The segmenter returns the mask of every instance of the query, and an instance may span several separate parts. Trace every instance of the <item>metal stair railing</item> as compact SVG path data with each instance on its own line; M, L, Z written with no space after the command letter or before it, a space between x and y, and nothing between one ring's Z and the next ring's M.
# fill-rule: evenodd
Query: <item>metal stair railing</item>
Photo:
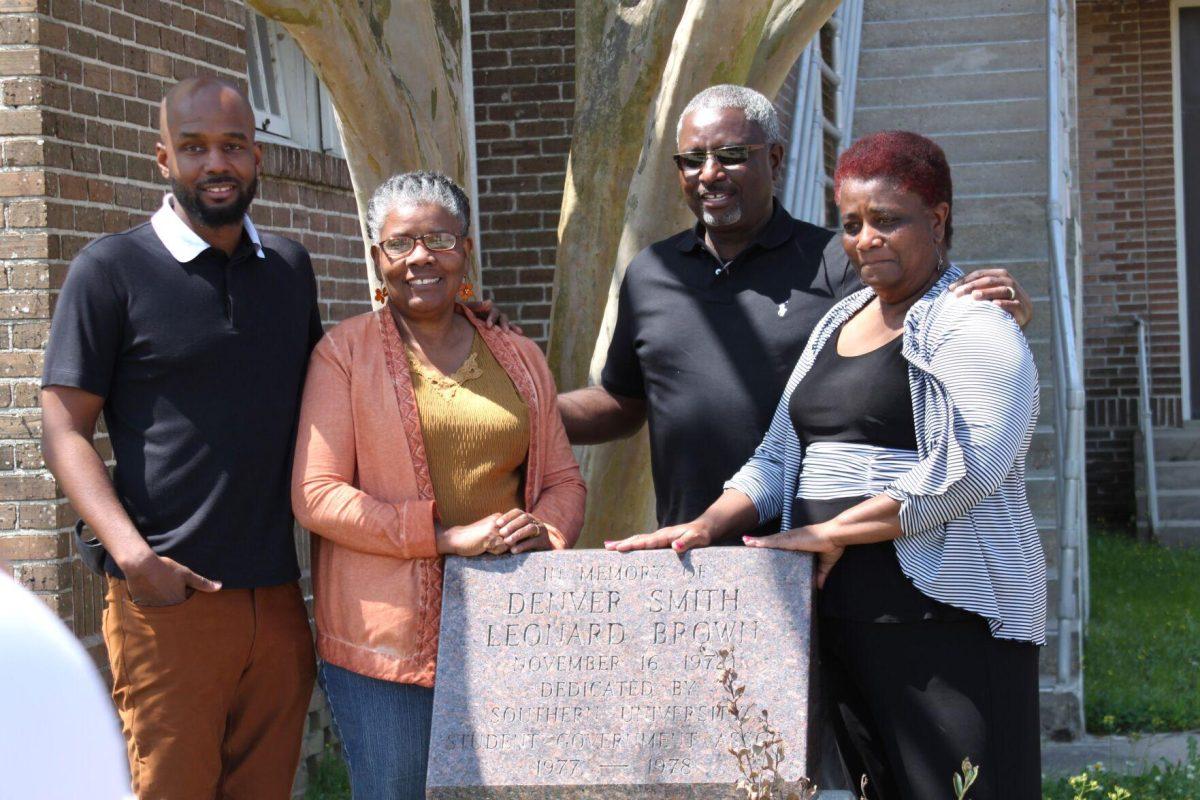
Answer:
M1084 467L1085 461L1084 388L1067 267L1068 221L1073 218L1069 204L1072 183L1069 133L1071 118L1070 106L1068 9L1062 0L1050 0L1048 18L1048 105L1049 181L1047 202L1052 326L1055 384L1055 429L1057 457L1057 514L1059 545L1058 580L1059 584L1057 670L1057 681L1062 687L1075 681L1074 633L1082 638L1087 616L1087 554Z
M1148 527L1146 541L1151 541L1158 535L1161 526L1157 480L1157 465L1154 442L1154 425L1151 398L1151 385L1149 359L1149 325L1145 319L1135 315L1133 320L1137 329L1138 349L1139 417L1139 429L1143 442L1144 476Z

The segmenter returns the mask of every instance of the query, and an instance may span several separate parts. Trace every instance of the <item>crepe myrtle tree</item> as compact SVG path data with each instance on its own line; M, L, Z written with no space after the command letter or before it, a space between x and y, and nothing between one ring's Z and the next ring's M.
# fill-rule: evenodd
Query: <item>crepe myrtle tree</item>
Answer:
M617 290L626 264L638 250L694 222L675 188L675 120L689 99L700 90L715 83L745 84L773 97L806 44L838 7L837 0L578 0L576 4L576 107L561 215L548 356L560 388L574 388L598 379L615 317ZM296 41L328 89L338 113L341 134L361 217L372 189L393 172L417 169L437 169L470 186L466 105L463 101L463 3L459 0L247 0L256 11L281 23ZM654 501L645 431L629 440L586 449L580 458L590 487L588 518L581 544L595 545L603 538L651 529L654 523Z

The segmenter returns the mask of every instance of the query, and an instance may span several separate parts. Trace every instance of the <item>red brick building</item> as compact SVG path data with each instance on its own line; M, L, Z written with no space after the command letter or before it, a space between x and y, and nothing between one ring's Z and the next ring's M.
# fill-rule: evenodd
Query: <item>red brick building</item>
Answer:
M1150 355L1154 413L1159 425L1179 425L1185 416L1180 267L1177 259L1176 158L1171 41L1173 10L1168 0L1136 3L1085 1L1078 3L1079 165L1083 210L1085 368L1087 383L1090 504L1093 511L1126 519L1133 507L1134 434L1138 411L1136 315L1149 322L1152 346Z

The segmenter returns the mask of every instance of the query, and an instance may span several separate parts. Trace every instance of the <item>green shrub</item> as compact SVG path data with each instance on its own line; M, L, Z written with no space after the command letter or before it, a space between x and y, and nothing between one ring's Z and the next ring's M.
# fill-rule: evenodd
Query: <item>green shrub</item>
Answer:
M1197 800L1200 796L1200 760L1195 739L1189 739L1189 756L1182 764L1173 764L1163 761L1140 774L1109 773L1101 763L1077 775L1046 782L1043 788L1044 800Z

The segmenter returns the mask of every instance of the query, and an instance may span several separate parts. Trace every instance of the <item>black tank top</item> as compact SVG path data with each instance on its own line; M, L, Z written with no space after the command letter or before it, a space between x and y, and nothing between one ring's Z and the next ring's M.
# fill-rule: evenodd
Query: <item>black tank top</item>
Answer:
M836 353L841 328L826 343L789 399L789 415L803 448L818 442L854 443L917 451L907 362L902 353L902 336L868 353L847 357ZM849 546L834 567L818 597L819 612L824 616L871 622L907 622L969 618L968 613L933 600L916 589L901 570L892 541ZM862 495L828 500L795 500L793 524L797 526L826 521L865 499Z

